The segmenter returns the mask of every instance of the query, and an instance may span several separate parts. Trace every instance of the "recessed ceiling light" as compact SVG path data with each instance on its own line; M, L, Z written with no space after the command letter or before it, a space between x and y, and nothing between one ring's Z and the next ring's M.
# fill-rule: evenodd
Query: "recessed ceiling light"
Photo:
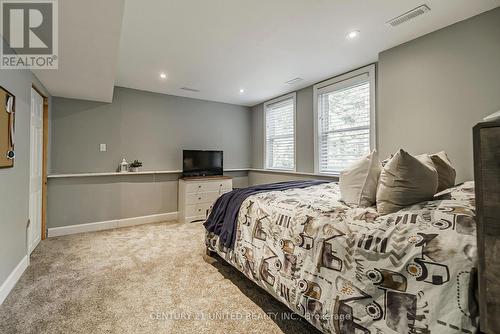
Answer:
M160 73L160 78L162 79L166 79L167 77L168 76L164 73Z
M243 94L244 93L244 89L242 88L239 90L240 94Z
M346 35L347 39L351 39L351 40L356 38L359 37L360 31L358 30L354 30L350 32Z

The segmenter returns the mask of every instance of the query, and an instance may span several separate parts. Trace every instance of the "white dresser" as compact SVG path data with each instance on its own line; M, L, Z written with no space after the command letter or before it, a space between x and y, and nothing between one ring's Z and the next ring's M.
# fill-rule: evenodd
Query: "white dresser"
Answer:
M198 220L205 220L210 208L217 198L221 195L232 190L232 177L221 176L219 177L190 177L179 179L178 205L179 209L179 221L184 222L192 222Z

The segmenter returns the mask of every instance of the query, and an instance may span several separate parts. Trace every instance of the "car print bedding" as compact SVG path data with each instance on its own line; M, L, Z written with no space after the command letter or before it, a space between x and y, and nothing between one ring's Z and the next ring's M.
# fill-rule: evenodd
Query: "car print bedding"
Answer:
M328 333L475 333L478 325L477 307L474 298L476 279L476 229L474 217L474 182L467 182L450 190L435 200L414 205L392 214L379 216L374 208L350 207L339 201L340 193L338 183L327 183L306 188L266 192L253 195L243 201L237 219L237 232L234 250L219 244L216 234L207 232L206 245L292 310L302 316L320 330Z
M314 180L302 180L298 181L289 181L276 183L257 185L245 188L237 189L231 191L220 196L213 205L210 213L204 224L205 228L208 232L212 232L218 236L219 242L224 246L233 249L236 237L237 217L243 202L249 196L264 192L306 188L314 185L326 183L328 181Z

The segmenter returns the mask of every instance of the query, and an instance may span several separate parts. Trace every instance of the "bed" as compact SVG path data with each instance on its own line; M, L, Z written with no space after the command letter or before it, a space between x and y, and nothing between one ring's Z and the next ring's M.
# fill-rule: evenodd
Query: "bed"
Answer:
M233 247L225 247L214 232L206 232L207 249L217 254L292 310L300 315L324 333L476 333L478 325L478 312L474 297L476 282L476 227L474 217L474 184L470 181L449 190L434 200L411 206L392 214L379 216L374 208L350 207L339 201L339 188L337 183L332 182L299 189L263 192L248 197L242 203L235 222L236 235Z

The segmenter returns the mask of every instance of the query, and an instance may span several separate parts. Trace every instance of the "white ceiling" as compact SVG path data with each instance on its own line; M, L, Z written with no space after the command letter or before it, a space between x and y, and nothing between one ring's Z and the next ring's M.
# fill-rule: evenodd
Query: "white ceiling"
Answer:
M59 70L39 70L33 71L38 78L53 96L57 96L107 102L112 102L113 90L115 81L124 4L124 0L64 0L58 1L59 19Z
M118 37L122 12L122 0L65 0L60 2L60 71L36 72L39 77L53 95L107 101L111 101L113 85L163 93L250 106L287 92L301 88L341 73L376 61L379 52L441 28L499 6L500 0L382 0L376 1L354 0L209 0L150 0L146 1L126 0L121 27L121 38ZM431 7L430 12L396 28L387 27L384 22L424 3ZM346 34L355 29L361 32L360 37L352 42L345 39ZM299 76L305 80L294 85L288 85L284 82ZM181 86L198 89L198 93L181 90ZM159 72L165 72L169 77L165 80L159 79ZM238 91L242 88L246 91L242 94Z

